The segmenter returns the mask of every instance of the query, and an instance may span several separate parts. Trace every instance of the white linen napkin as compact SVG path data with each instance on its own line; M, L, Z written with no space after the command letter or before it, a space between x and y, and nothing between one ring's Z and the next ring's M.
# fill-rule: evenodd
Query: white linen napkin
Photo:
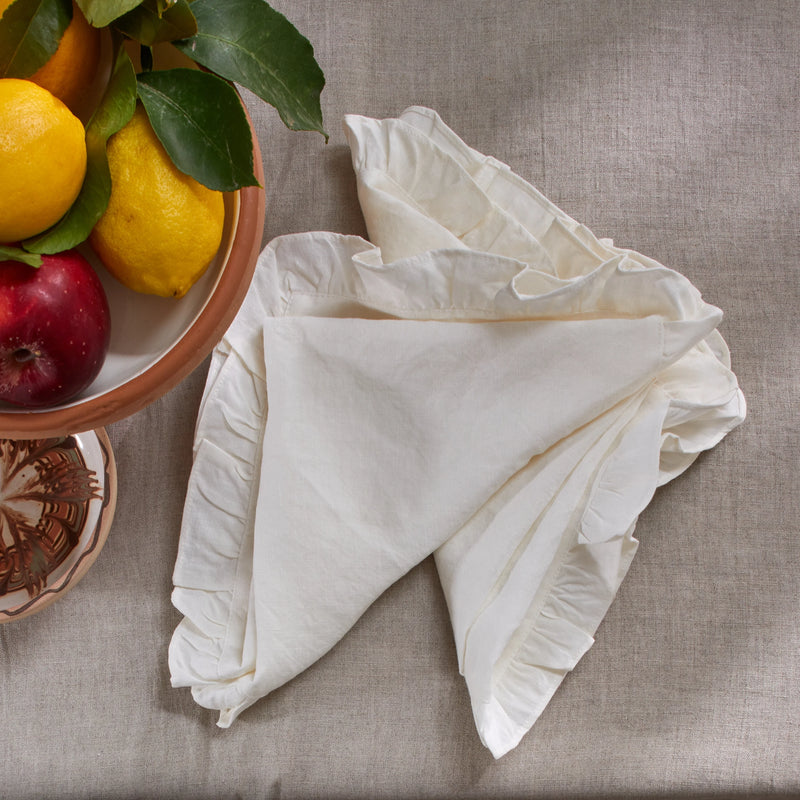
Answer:
M721 316L682 275L591 235L498 161L468 148L430 109L412 108L395 120L345 119L370 240L322 232L277 237L261 255L251 289L231 328L213 354L196 430L195 451L174 575L173 602L184 616L170 644L169 661L173 686L189 686L197 703L220 712L219 725L227 728L243 710L306 668L333 646L386 588L432 552L435 557L451 616L460 668L468 685L478 734L497 758L515 746L535 721L564 677L588 648L635 552L634 524L655 490L743 420L746 409L717 327Z

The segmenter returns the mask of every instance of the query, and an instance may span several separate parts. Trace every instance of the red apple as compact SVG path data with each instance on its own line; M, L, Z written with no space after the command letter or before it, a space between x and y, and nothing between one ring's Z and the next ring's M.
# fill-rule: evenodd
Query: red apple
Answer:
M39 269L14 261L0 262L0 400L28 408L40 408L59 404L73 398L92 383L99 372L107 354L110 337L110 316L108 302L102 285L89 262L77 251L71 250L55 255L45 255Z

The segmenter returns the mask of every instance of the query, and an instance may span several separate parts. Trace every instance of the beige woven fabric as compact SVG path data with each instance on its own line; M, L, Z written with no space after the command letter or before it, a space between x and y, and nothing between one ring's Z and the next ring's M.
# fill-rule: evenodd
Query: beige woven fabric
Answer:
M0 627L0 711L6 724L2 795L15 798L415 798L795 796L800 792L800 679L797 396L800 380L797 352L800 21L795 0L689 2L524 0L273 0L311 40L328 80L322 101L331 139L285 131L273 111L246 97L265 156L267 200L264 243L279 235L318 229L365 236L350 154L339 122L347 112L387 118L416 103L432 107L475 149L496 156L598 235L645 254L684 274L725 316L720 326L748 404L748 420L679 478L658 490L637 524L640 548L592 646L517 748L497 763L478 740L435 563L429 558L381 596L330 653L223 732L214 727L215 715L169 684L166 650L180 616L169 603L196 416L206 377L205 367L147 410L109 429L119 468L120 497L114 526L100 558L77 588L41 615Z

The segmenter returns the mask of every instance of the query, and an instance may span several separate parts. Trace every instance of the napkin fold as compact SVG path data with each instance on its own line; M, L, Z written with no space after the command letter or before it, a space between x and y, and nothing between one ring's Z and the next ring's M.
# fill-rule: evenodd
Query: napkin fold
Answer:
M717 327L722 316L683 276L648 259L593 236L500 162L470 149L430 109L410 108L395 120L347 116L345 126L371 243L359 237L320 232L278 237L262 252L246 302L213 355L197 422L194 456L174 574L173 603L184 616L170 644L169 662L173 686L189 686L199 705L220 711L219 724L227 728L243 710L302 671L331 648L385 589L423 559L434 553L451 617L460 669L467 682L478 734L496 758L516 746L589 645L635 553L634 525L658 485L676 476L744 419L745 405Z

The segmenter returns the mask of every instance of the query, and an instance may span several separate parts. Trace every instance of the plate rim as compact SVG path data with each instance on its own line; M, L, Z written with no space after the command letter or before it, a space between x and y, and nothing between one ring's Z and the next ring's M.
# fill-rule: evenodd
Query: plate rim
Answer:
M8 609L0 609L0 624L25 618L45 609L61 598L82 579L97 559L106 542L115 514L118 490L116 463L109 437L103 427L73 435L87 436L94 435L103 458L104 488L100 513L88 543L73 566L52 585L46 587L36 596Z

